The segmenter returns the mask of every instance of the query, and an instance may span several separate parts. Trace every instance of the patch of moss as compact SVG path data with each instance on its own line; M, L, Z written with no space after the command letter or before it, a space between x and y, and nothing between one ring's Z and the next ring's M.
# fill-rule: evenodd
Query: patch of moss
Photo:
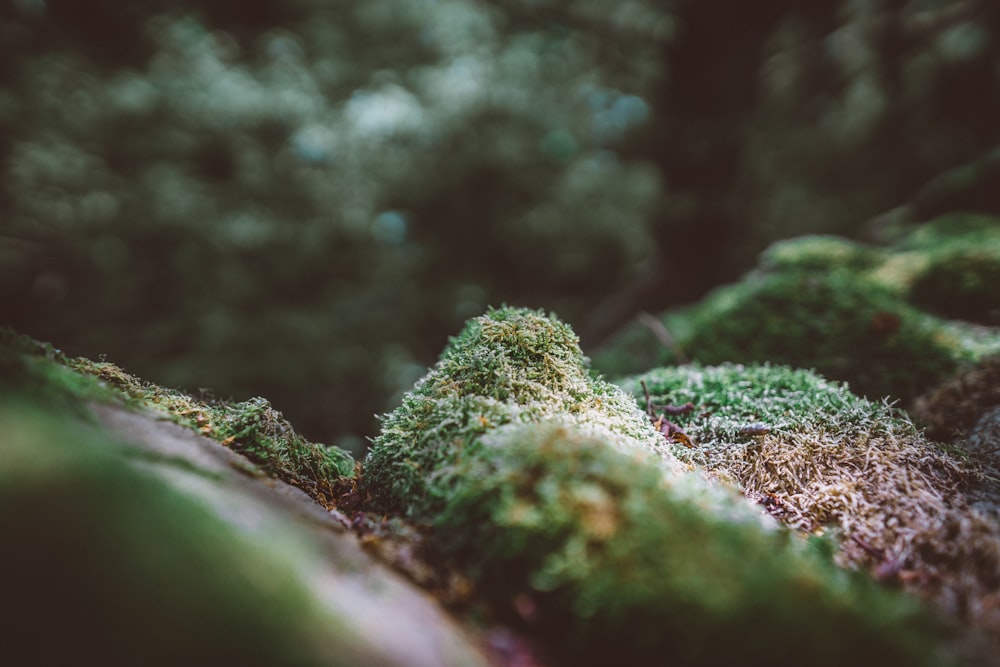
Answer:
M758 268L739 283L718 288L697 305L664 313L652 327L638 322L628 327L595 355L595 368L614 377L682 361L672 345L665 345L656 327L668 332L687 357L705 364L771 362L816 370L828 377L848 381L854 391L877 399L887 395L908 402L964 365L1000 350L1000 330L971 323L994 322L1000 303L994 285L1000 282L1000 238L997 221L976 219L951 227L952 218L922 228L893 248L872 248L834 237L805 237L775 244L763 254ZM965 318L968 322L945 320L938 316Z
M38 342L26 336L20 335L8 328L0 328L0 392L15 393L26 398L32 398L81 412L81 403L88 400L103 401L115 400L118 395L116 391L89 374L77 372L67 365L69 361L62 352L47 344Z
M764 529L745 507L719 487L711 487L692 474L669 480L652 456L639 451L623 452L605 441L559 424L506 426L486 436L479 456L463 465L462 484L437 523L440 549L462 563L499 612L543 638L559 664L600 663L660 664L695 665L768 665L797 662L807 655L810 664L933 664L931 628L913 601L882 591L861 577L838 568L805 543L782 531Z
M405 513L431 525L430 548L459 564L493 610L539 636L558 664L621 662L629 664L773 664L809 658L810 664L934 664L934 635L914 601L878 589L870 581L841 570L724 485L712 484L677 462L676 448L652 429L648 417L621 390L591 376L571 330L552 315L504 307L471 321L394 413L388 415L365 463L365 481L377 509ZM789 383L799 379L803 394L813 388L808 381L790 376Z
M991 407L1000 406L1000 356L985 358L975 366L934 388L917 399L913 412L916 418L925 425L930 436L945 441L953 440L968 431Z
M906 247L925 254L927 258L926 265L914 277L909 287L909 298L911 302L930 311L944 316L992 325L1000 325L1000 254L1000 219L968 215L957 215L944 218L919 228L906 242Z
M841 565L868 569L877 579L893 583L934 602L941 611L963 621L974 632L1000 638L1000 611L993 605L1000 566L1000 517L976 509L976 497L997 493L995 475L968 456L958 455L927 440L900 412L885 404L872 403L851 394L843 383L830 382L810 372L777 366L744 366L729 364L717 367L690 366L658 369L621 382L638 400L645 403L647 390L653 406L692 402L695 409L669 417L689 434L695 446L676 453L679 459L698 465L710 477L729 481L787 525L810 535L819 532L834 536L838 544L836 558Z
M844 238L827 235L812 235L789 241L780 241L773 244L761 254L760 265L768 271L799 270L828 270L832 268L851 271L866 271L874 268L884 261L884 254L882 250L851 242Z
M884 404L871 402L852 393L845 383L828 380L813 372L773 364L753 365L724 364L717 366L691 365L680 367L664 367L621 380L617 384L643 403L648 389L653 406L693 404L693 409L669 417L693 438L697 448L676 450L677 456L701 465L707 461L698 455L724 448L752 444L761 434L823 429L837 432L846 437L876 430L905 429L912 434L913 428L900 412Z
M78 411L89 401L121 401L136 407L153 410L178 423L190 427L246 456L267 474L301 488L322 504L332 506L337 498L339 481L354 474L355 464L350 454L340 449L310 442L296 432L283 416L264 399L256 398L244 402L200 401L182 392L161 387L141 380L125 372L114 364L67 357L53 347L5 329L0 331L0 365L6 369L0 387L21 394L27 394L46 402L69 406Z
M692 331L682 344L687 354L703 363L768 361L803 368L812 368L829 377L848 380L856 392L875 398L889 395L909 401L919 390L939 380L963 362L975 359L960 331L899 301L892 293L846 272L808 273L791 272L756 276L737 286L718 291L686 314Z

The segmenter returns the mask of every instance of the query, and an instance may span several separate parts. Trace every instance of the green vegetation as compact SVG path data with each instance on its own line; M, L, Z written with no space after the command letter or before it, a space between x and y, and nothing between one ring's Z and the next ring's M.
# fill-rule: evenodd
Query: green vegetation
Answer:
M739 283L719 288L695 306L662 314L659 340L655 329L633 324L595 356L595 368L616 376L677 362L673 348L662 341L664 329L688 357L705 364L771 362L816 370L827 377L848 381L853 391L876 399L888 395L908 402L964 365L1000 350L1000 330L957 321L948 321L922 309L981 322L993 322L996 292L988 277L1000 267L1000 227L995 219L963 216L940 220L919 230L891 248L875 248L832 237L808 237L777 243L763 254L758 268Z
M365 481L378 507L424 518L431 517L449 501L457 482L456 467L462 460L475 456L480 444L477 437L504 424L560 419L605 437L610 442L626 448L641 446L656 450L659 438L621 389L589 375L577 338L571 328L551 315L528 310L503 307L471 320L459 335L451 340L437 364L403 398L401 406L384 418L381 433L374 441L365 463Z
M642 665L669 655L678 665L771 664L809 656L810 664L934 664L933 639L914 601L878 589L867 580L840 570L798 538L768 522L735 492L682 469L673 455L680 446L655 433L647 416L616 388L590 375L570 329L550 315L505 307L475 319L447 347L438 363L388 417L364 465L365 482L378 510L402 512L433 526L430 549L457 562L496 612L538 634L560 663L619 660ZM817 378L788 376L802 393L823 385ZM864 401L844 395L842 401L860 412L878 412Z
M806 534L823 533L837 542L836 561L843 566L870 570L877 579L895 584L936 604L942 612L964 619L972 632L1000 633L1000 616L988 601L996 594L996 574L1000 569L1000 527L993 516L974 507L976 496L995 497L995 475L988 462L928 440L899 410L854 396L844 384L827 381L811 372L778 366L745 366L728 364L716 367L688 366L658 369L623 381L622 386L644 403L647 391L654 411L664 405L692 403L692 409L668 417L689 434L693 447L676 450L678 459L696 465L710 477L732 484L784 523ZM978 385L988 385L988 369L982 370ZM953 386L946 394L962 396Z
M904 244L904 248L912 248L912 254L926 257L925 264L913 277L909 287L909 299L916 305L943 316L996 326L1000 326L1000 256L1000 219L977 216L949 216L918 228Z
M354 462L349 453L339 449L310 442L295 432L287 420L264 399L256 398L243 402L201 401L179 391L167 389L142 381L110 363L68 358L50 345L37 342L6 329L0 331L0 365L5 369L0 389L31 397L48 404L69 405L79 413L84 412L87 401L123 401L130 405L155 411L167 418L192 428L245 455L265 473L300 488L325 505L333 506L339 481L354 474Z
M737 365L703 366L695 365L654 369L644 374L623 379L616 383L643 403L647 389L653 406L694 404L691 410L668 417L686 430L696 445L695 449L683 448L676 450L677 455L698 463L707 462L696 459L695 452L709 453L727 448L752 445L764 433L778 434L784 432L835 432L846 438L881 432L904 432L915 436L914 427L906 421L903 414L886 405L869 401L852 393L844 383L830 381L810 371L774 365Z

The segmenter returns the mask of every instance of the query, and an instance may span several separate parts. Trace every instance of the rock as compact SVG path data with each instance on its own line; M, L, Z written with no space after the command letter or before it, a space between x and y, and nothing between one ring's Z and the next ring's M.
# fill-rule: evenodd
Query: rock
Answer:
M965 446L974 456L987 459L994 468L1000 469L1000 405L989 408L984 412L965 438Z
M376 562L361 546L336 513L326 510L302 490L268 476L245 457L169 419L166 414L121 404L67 405L66 385L11 384L11 373L0 382L0 525L5 545L0 554L0 578L5 610L4 657L13 664L56 664L68 660L99 664L382 665L489 665L479 641L447 614L433 598ZM6 348L0 356L26 380L25 365L35 365L28 378L70 378L55 358L23 357ZM73 381L84 386L86 374Z

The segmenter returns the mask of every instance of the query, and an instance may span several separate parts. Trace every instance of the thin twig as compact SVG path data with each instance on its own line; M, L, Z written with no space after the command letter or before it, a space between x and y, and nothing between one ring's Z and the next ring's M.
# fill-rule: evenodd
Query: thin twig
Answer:
M637 317L638 322L648 328L662 345L668 349L681 364L689 364L690 360L675 340L663 322L647 312L640 312Z

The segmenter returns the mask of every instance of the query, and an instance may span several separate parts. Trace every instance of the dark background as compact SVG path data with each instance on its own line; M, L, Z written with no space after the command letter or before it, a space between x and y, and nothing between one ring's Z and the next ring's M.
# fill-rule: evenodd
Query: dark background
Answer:
M655 312L700 298L710 287L738 278L772 240L822 231L878 243L887 227L956 211L1000 212L1000 5L993 1L867 0L817 2L721 0L548 2L541 0L202 1L0 0L0 322L78 355L108 359L151 381L228 398L267 397L309 437L359 450L376 427L373 414L390 409L466 319L502 302L552 309L576 328L589 352L641 310Z

